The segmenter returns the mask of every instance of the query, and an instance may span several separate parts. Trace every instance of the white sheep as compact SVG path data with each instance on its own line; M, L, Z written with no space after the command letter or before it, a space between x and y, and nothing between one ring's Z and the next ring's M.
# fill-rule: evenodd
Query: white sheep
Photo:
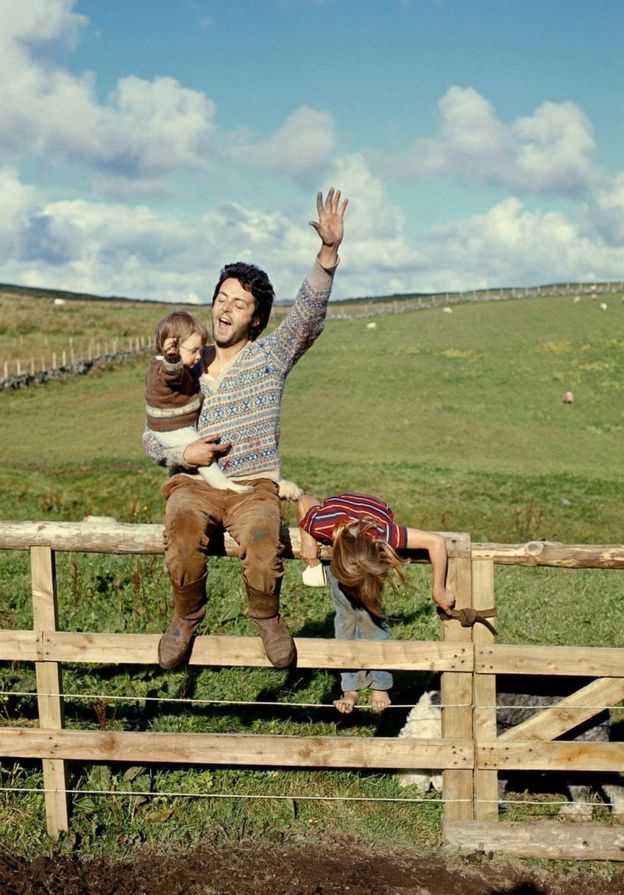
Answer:
M368 322L366 325L367 330L376 330L377 326L377 322L371 321L373 322Z
M437 739L442 737L441 718L441 712L439 702L439 693L431 691L425 691L421 696L417 704L410 710L405 724L399 733L398 737L407 737ZM442 788L442 770L418 769L416 770L402 770L398 772L398 781L400 786L415 785L419 793L427 793L431 787L439 792Z
M570 404L570 405L574 403L574 395L572 391L566 391L563 396L563 403L566 404Z
M595 792L603 796L605 803L611 806L613 816L620 820L624 819L624 777L618 773L606 773L602 779L597 780L594 775L593 785L589 785L583 774L571 772L565 778L565 785L571 801L559 808L559 816L577 819L590 820L592 813L591 795ZM497 694L497 735L529 719L536 710L558 704L560 697L547 692L550 681L544 682L545 692L529 693L523 692L525 684L521 678L518 682L521 689ZM424 691L418 702L411 710L403 727L397 736L427 739L438 739L442 737L441 707L439 690ZM608 712L602 712L580 725L564 738L585 742L603 743L611 740L611 721ZM425 793L432 787L439 791L442 787L442 774L440 770L418 768L400 770L397 774L399 786L415 785L420 793ZM504 775L498 780L499 800L504 801L508 780ZM556 681L566 691L565 679ZM534 776L537 781L545 775L538 773ZM576 688L580 683L575 680L572 686Z
M600 305L601 310L606 311L608 307L607 303L603 302Z
M453 312L452 308L447 306L444 306L442 309L443 313L450 314L454 313Z

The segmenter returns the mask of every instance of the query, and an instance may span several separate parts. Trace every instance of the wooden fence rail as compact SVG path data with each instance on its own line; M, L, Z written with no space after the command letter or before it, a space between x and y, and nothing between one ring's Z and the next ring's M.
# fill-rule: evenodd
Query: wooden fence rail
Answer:
M132 554L162 554L162 526L98 522L66 523L0 522L0 549L30 550L32 575L33 631L0 630L0 661L26 661L35 663L39 728L0 727L0 756L42 760L48 831L55 837L69 825L66 761L201 763L232 766L396 768L426 767L444 770L445 841L452 846L483 847L536 855L616 860L624 858L624 837L599 835L595 825L584 824L584 836L578 837L579 826L538 824L513 825L515 847L509 848L509 823L498 822L497 774L500 769L624 771L624 744L563 742L554 740L582 721L624 698L624 649L511 645L495 644L493 634L483 626L463 627L455 620L442 622L440 642L388 641L348 641L297 637L298 667L336 669L370 668L441 672L442 704L442 738L434 739L161 733L66 730L63 722L62 663L156 664L159 635L58 631L55 552L62 551ZM495 563L568 568L624 568L624 546L568 545L533 542L523 545L472 544L467 534L447 533L449 580L460 608L493 608ZM496 733L496 674L567 675L597 678L592 683L504 734ZM205 666L269 666L258 637L200 636L195 641L189 664ZM286 557L298 558L300 545L298 529L283 529ZM237 544L226 536L223 553L237 556Z
M50 346L47 339L43 346L39 346L36 354L32 353L33 346L29 345L25 351L22 343L11 346L10 357L4 357L0 363L0 380L8 381L11 377L18 378L25 374L29 374L34 377L36 373L70 372L82 364L120 359L129 355L142 352L152 345L152 336L138 335L122 338L101 338L97 340L92 339L87 342L77 343L70 337L68 341L54 340ZM5 346L5 351L9 350L9 346Z

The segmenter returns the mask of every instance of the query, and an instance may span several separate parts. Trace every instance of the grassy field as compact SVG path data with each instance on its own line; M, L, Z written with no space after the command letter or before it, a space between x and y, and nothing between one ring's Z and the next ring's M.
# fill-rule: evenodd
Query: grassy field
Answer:
M379 317L374 332L361 320L330 320L320 341L290 374L284 404L282 446L283 473L319 498L344 487L372 491L388 499L400 521L429 528L470 532L474 541L516 542L539 538L575 543L621 543L624 526L624 474L620 458L624 420L624 304L611 295L607 313L588 298L574 304L569 296L455 306L452 314L430 310ZM74 796L72 829L83 853L126 851L143 842L198 842L208 829L230 837L256 833L275 838L320 830L356 830L366 837L425 844L438 841L441 813L439 802L307 801L314 796L362 799L408 797L391 774L147 768L71 765L71 785L82 792ZM141 451L144 364L135 358L116 368L0 396L3 421L0 479L3 519L77 520L88 514L114 515L121 521L162 521L161 470L151 465ZM266 669L201 669L165 674L154 668L66 667L65 691L97 696L68 702L67 726L157 730L392 735L402 727L407 709L395 708L378 718L364 709L346 720L328 705L338 692L335 677L325 672L284 673ZM624 646L624 613L619 572L502 569L496 575L501 642ZM170 595L161 559L65 555L58 562L61 625L67 630L161 631L168 622ZM437 623L429 596L429 569L417 566L387 602L394 638L437 639ZM237 561L219 560L211 564L210 608L202 632L251 634ZM296 562L288 564L282 608L297 636L332 636L332 610L326 593L303 588ZM48 848L40 795L1 795L8 846L28 855ZM0 553L0 624L23 629L31 625L28 559L23 553ZM34 688L33 666L5 663L0 668L2 724L35 724ZM4 763L0 783L4 788L42 785L36 763ZM397 674L393 701L403 705L413 702L423 682L420 675ZM158 305L139 308L150 330L162 314ZM281 796L270 801L215 798L227 794ZM111 789L147 794L99 798L94 792ZM213 795L212 799L172 799L167 792ZM200 700L240 700L240 707L208 706ZM563 405L563 391L574 390L574 405ZM34 343L42 337L35 325L28 337Z

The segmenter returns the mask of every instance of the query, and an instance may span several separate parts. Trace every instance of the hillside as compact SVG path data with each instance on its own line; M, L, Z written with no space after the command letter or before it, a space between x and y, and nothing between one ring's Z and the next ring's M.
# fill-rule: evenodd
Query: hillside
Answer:
M446 314L442 309L381 315L367 319L330 319L318 344L297 365L287 383L284 405L282 447L284 474L320 496L340 487L370 488L384 494L397 505L397 510L429 527L471 531L476 539L513 540L541 536L563 540L618 541L623 525L621 440L624 429L624 341L621 337L624 307L619 297L603 312L600 300L562 295L514 302L462 303ZM15 394L0 394L4 418L2 455L11 459L5 475L22 481L29 500L7 501L5 515L76 518L89 512L112 513L122 518L159 519L162 508L156 485L163 475L145 460L140 441L143 422L143 358L137 357L120 367ZM111 304L100 330L121 333L130 327L130 318ZM574 391L574 405L563 404L563 393ZM125 312L146 314L147 308L129 305ZM92 306L91 324L104 306ZM41 337L33 318L32 342ZM75 317L76 325L87 329L85 318ZM161 309L151 305L149 312L157 319Z
M474 541L515 542L539 538L575 543L620 543L624 526L624 476L621 459L624 407L623 305L619 297L561 295L514 301L462 302L451 308L330 319L316 346L296 365L286 386L282 432L283 473L319 498L348 487L384 496L404 523L445 531L468 531ZM72 838L66 847L86 855L119 853L119 844L161 850L206 841L206 830L237 841L256 835L284 846L289 837L324 835L339 843L354 830L365 840L426 848L439 841L442 813L437 795L405 804L394 774L296 768L288 771L72 762ZM136 354L121 364L0 396L3 419L0 456L1 515L6 519L78 520L92 513L131 522L162 522L164 470L151 464L142 452L144 355ZM364 708L346 720L330 707L340 690L329 670L300 669L294 674L267 669L200 667L165 674L155 666L66 664L63 669L66 703L67 727L188 733L233 731L248 734L395 736L422 680L420 673L396 672L391 710L379 717ZM501 643L622 647L624 626L620 571L496 567L496 625ZM56 562L60 627L68 631L161 633L170 617L170 587L161 556L62 553ZM36 855L48 850L38 762L7 762L6 785L24 790L5 794L6 849ZM439 624L432 604L429 566L412 565L396 591L388 588L385 601L394 639L436 640ZM200 633L251 635L238 561L210 559L210 607ZM333 637L331 602L324 588L304 588L297 561L286 568L280 606L295 637ZM22 631L33 627L29 553L0 550L1 626ZM34 663L4 662L0 682L8 724L37 724ZM543 817L554 797L535 805L510 802L505 815L514 819ZM130 320L119 307L107 324ZM133 793L131 805L120 795L101 799L108 792ZM43 335L33 319L32 343ZM566 390L574 391L574 403L562 403ZM99 694L95 704L79 694ZM293 524L292 506L284 515Z
M0 378L18 375L18 371L36 371L58 366L67 362L150 345L156 323L177 305L201 316L209 314L207 305L177 304L121 298L0 284ZM390 295L330 302L328 317L332 319L346 319L393 314L468 303L485 303L536 298L577 297L599 302L620 301L624 291L623 283L602 284L566 284L519 289L477 290L464 293ZM272 325L276 325L287 312L289 303L276 303L272 317Z

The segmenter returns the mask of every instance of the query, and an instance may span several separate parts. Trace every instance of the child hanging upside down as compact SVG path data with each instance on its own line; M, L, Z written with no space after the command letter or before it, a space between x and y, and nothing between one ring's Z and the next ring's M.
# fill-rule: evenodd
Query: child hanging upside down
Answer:
M447 553L445 539L437 533L396 525L390 507L377 497L355 492L346 492L327 498L323 503L306 494L297 501L301 534L301 557L310 567L319 564L319 544L332 544L332 557L328 572L328 577L335 608L335 636L339 639L387 639L389 635L381 601L383 588L390 570L401 579L401 567L410 561L400 557L396 550L407 549L424 549L428 551L432 567L432 597L437 606L446 611L454 606L455 598L446 585ZM342 697L333 703L340 713L350 713L359 700L361 689L371 688L370 706L379 712L390 705L389 691L394 681L390 672L357 670L341 673Z

